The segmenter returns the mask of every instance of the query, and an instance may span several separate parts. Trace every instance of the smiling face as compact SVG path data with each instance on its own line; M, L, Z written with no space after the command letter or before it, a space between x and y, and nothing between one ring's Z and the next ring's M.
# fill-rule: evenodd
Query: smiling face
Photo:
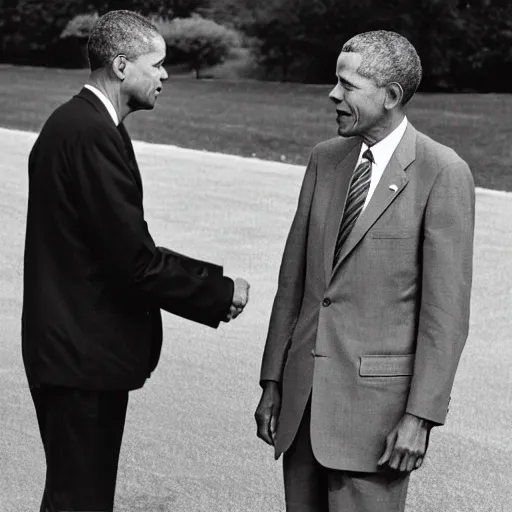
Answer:
M386 102L387 88L378 86L374 80L361 76L358 71L362 61L362 54L350 52L342 52L338 58L336 72L338 81L329 96L336 106L338 129L338 134L345 137L360 136L367 144L371 145L378 139L378 135L386 123L388 111L385 106Z
M122 94L127 97L127 102L131 111L153 109L157 98L161 91L163 82L169 77L163 65L166 55L166 46L162 36L155 36L150 47L150 51L146 52L131 60L126 60L124 72L124 79L122 83Z

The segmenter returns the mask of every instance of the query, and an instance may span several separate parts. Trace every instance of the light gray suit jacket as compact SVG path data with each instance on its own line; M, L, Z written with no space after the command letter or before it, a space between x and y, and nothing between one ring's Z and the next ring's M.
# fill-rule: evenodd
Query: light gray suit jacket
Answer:
M334 249L351 175L358 159L361 143L358 138L336 138L319 144L312 152L306 171L295 216L286 242L261 370L261 380L276 380L282 384L282 404L275 447L276 458L290 447L312 388L311 423L311 442L316 459L326 467L351 471L374 472L385 447L385 439L406 411L440 425L444 423L458 362L468 334L474 227L474 182L468 165L452 150L419 133L409 124L371 199L344 245L336 267L332 269Z

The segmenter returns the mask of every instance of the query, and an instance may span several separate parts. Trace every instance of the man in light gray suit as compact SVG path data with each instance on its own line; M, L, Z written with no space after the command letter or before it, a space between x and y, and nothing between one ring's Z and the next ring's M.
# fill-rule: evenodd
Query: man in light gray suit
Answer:
M316 145L310 157L284 253L261 369L262 396L255 415L259 437L275 447L276 459L283 453L285 495L288 512L403 512L410 472L422 466L431 427L445 423L452 385L468 331L474 225L474 183L469 167L455 152L414 129L403 110L418 88L422 73L420 60L413 46L403 37L385 30L357 35L345 44L337 62L338 83L329 95L336 108L339 137Z

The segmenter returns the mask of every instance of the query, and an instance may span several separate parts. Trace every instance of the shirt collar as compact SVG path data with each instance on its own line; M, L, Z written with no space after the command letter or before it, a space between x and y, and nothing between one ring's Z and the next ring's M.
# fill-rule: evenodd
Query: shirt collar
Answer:
M370 148L376 165L380 168L385 168L389 162L393 154L401 140L407 128L408 122L407 117L404 118L400 125L387 136ZM368 149L368 147L363 141L360 156Z
M109 113L115 125L118 126L119 124L119 119L116 111L112 103L100 90L93 86L86 84L84 87L88 89L96 95L104 105Z

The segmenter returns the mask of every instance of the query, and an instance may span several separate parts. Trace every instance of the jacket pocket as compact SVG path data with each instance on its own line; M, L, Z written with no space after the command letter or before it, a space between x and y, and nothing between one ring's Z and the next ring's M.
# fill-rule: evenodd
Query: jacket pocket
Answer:
M383 230L381 231L370 231L369 236L374 239L404 239L411 238L415 236L415 232L411 230Z
M360 357L360 363L359 374L363 377L388 377L409 376L413 375L415 354L404 354L402 355L368 355Z

